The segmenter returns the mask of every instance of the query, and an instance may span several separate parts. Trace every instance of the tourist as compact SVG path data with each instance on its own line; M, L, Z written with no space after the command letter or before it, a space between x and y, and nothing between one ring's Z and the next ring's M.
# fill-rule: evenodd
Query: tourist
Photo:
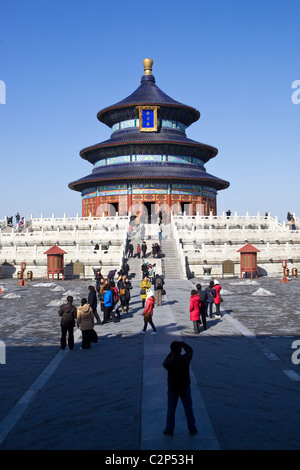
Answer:
M95 289L91 284L90 286L88 286L89 293L88 295L88 299L87 301L90 306L92 309L95 317L97 321L97 325L100 325L101 323L100 318L97 312L97 297Z
M229 218L231 215L231 211L229 210L226 211L227 218Z
M173 436L175 425L175 414L179 396L184 407L188 428L191 435L195 434L197 431L192 405L192 401L190 385L190 374L189 369L193 354L193 349L186 343L177 341L173 341L170 346L171 351L166 358L163 363L164 368L168 371L168 405L166 425L164 432L165 435ZM183 347L185 354L180 354Z
M195 289L194 288L191 292L190 303L190 309L189 307L190 315L190 320L193 321L194 330L195 334L199 334L200 332L200 308L201 304L199 295Z
M24 217L22 217L18 224L18 232L21 232L24 225L25 221Z
M162 303L163 288L164 282L162 276L157 273L153 279L152 283L154 286L154 293L157 307L162 305Z
M152 245L152 251L153 257L160 257L160 252L161 252L159 244L157 242Z
M156 254L157 258L161 258L161 249L159 244L157 242L156 245Z
M104 314L103 324L107 323L107 322L111 315L115 324L117 320L115 315L113 311L114 300L113 295L110 284L109 283L105 285L104 290L104 298L103 302Z
M296 230L295 219L292 217L290 221L291 223L291 228L292 230Z
M117 271L115 268L114 270L110 270L108 274L108 281L110 282L114 280L115 275Z
M144 277L140 285L141 290L140 292L141 296L142 306L144 309L146 299L147 297L147 292L149 288L150 290L151 285L149 281L147 276L144 276Z
M212 318L214 317L212 310L213 305L214 303L214 299L216 295L216 292L214 288L214 281L210 281L209 286L205 289L206 295L207 293L206 308L206 315L207 317L209 312L209 317Z
M129 266L127 262L125 260L125 262L122 269L122 275L129 276L130 267Z
M147 247L147 245L145 241L143 241L141 249L142 249L142 254L143 252L142 257L144 258L146 257Z
M152 334L157 334L156 328L153 322L153 312L155 301L155 299L151 290L150 289L147 293L146 305L144 311L143 310L144 322L144 326L141 333L145 333L147 329L148 323L151 325L152 329Z
M73 304L73 297L68 295L67 299L67 303L60 306L58 314L61 316L61 348L63 351L66 347L66 337L68 332L68 346L71 351L74 347L74 336L73 329L75 325L75 322L77 311L76 307Z
M199 296L200 300L200 318L202 321L203 327L205 331L207 329L206 320L206 311L207 309L206 304L207 298L207 294L206 292L202 290L202 288L201 284L197 284L196 286L197 292Z
M102 274L101 272L101 268L99 268L96 273L95 275L96 285L96 290L99 294L100 287L100 283L101 279L104 279Z
M162 225L160 222L158 225L158 236L160 242L162 239Z
M220 307L221 299L220 292L222 288L217 280L215 278L214 283L214 288L216 295L214 299L214 301L216 308L216 317L221 317L220 311Z
M149 262L148 265L148 277L151 284L153 281L153 275L154 271L153 267Z
M131 257L133 257L133 254L134 248L132 243L131 240L128 246L128 258Z
M15 216L16 222L16 226L18 226L20 221L20 215L18 211L17 214Z
M128 277L125 277L124 281L122 281L124 288L123 286L120 290L120 296L122 312L124 312L124 307L126 307L126 314L128 314L129 310L129 304L131 296L130 291L132 289L132 285ZM121 294L122 291L122 296Z
M137 257L140 258L141 251L141 247L140 244L137 244Z
M141 267L141 272L142 278L147 277L148 277L148 266L146 262L144 262Z
M113 309L112 309L116 314L118 318L120 318L119 307L118 309L119 297L119 293L118 289L115 285L115 283L116 282L112 281L110 283L112 294L113 292Z
M90 306L87 302L86 298L81 299L81 306L77 308L77 327L81 329L82 333L82 344L81 349L90 349L91 343L92 332L94 325L94 315L92 310Z
M129 231L128 234L130 238L132 236L132 232L133 228L131 222L129 225Z
M124 313L125 300L126 292L126 285L125 287L126 279L126 275L124 275L118 280L117 287L119 291L119 295L121 306L122 313Z
M102 278L100 281L100 285L98 298L100 302L100 307L101 311L103 314L104 316L104 296L105 292L104 289L105 287L109 282L107 278L106 279Z

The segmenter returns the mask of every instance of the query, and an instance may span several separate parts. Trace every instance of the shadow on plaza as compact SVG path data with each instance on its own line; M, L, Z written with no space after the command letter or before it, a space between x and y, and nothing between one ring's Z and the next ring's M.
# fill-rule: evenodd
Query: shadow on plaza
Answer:
M170 351L168 341L163 348L159 337L172 338L172 332L178 332L184 341L193 347L194 355L191 366L197 383L192 382L192 396L196 386L200 388L213 421L217 424L215 430L218 438L225 449L279 449L287 445L279 437L289 435L294 413L299 412L300 404L296 405L289 400L282 400L280 388L272 386L272 394L267 393L266 385L271 377L266 375L266 360L259 349L250 344L248 339L242 336L204 336L202 326L199 335L193 334L192 324L181 326L175 321L157 328L158 335L151 336L152 329L149 324L146 334L123 332L121 319L117 326L121 330L113 332L111 324L99 326L97 343L88 350L80 350L81 340L76 342L74 351L66 351L66 356L35 398L27 412L1 445L0 449L83 450L95 449L104 450L139 450L141 430L141 413L143 378L143 366L154 359L144 357L144 341L149 341L154 351L158 345L155 365L163 370L162 362ZM59 336L56 345L27 347L17 345L7 346L7 364L3 367L1 380L7 391L2 400L1 421L40 374L59 350ZM160 400L167 405L167 372L162 381L154 376L152 381L157 384L156 393ZM165 422L165 413L162 413L158 426L161 437ZM208 320L208 329L213 328L221 320L214 318ZM131 311L131 315L141 311L140 301L135 300L139 307ZM277 370L270 361L267 369L274 369L276 377ZM232 310L223 310L221 315L230 315ZM234 422L234 428L228 433L228 425ZM270 416L277 425L270 427ZM280 343L280 338L273 339L274 344ZM291 448L296 448L297 444L292 441ZM196 420L200 422L201 416L196 414ZM142 330L143 319L141 314L140 325ZM282 411L278 414L278 402Z

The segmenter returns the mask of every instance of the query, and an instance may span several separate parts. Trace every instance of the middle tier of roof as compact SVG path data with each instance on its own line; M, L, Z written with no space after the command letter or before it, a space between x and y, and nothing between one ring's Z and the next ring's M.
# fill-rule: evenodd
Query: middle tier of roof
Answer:
M80 156L93 164L102 159L116 156L142 154L152 154L156 153L160 154L189 156L199 158L205 163L217 155L218 150L211 146L197 142L186 137L184 133L176 130L162 129L158 132L141 132L135 128L134 129L118 131L113 133L110 139L83 149L80 153Z

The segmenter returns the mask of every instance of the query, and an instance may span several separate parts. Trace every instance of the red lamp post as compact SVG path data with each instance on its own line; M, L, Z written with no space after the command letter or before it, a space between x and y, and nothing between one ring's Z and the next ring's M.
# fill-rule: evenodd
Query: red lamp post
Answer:
M287 275L287 260L283 260L282 262L283 272L283 277L281 281L279 282L283 283L287 283L291 282L287 279L286 273Z
M21 272L21 277L20 281L18 285L21 286L27 286L27 285L24 279L24 272L26 269L26 264L27 263L23 262L21 264L21 268L22 274Z

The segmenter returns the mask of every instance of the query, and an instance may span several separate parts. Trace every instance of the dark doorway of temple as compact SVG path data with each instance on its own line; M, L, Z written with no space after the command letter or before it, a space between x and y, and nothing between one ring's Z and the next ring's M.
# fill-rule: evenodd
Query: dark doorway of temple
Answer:
M110 203L110 209L109 213L110 211L109 215L111 216L115 216L118 211L118 205L120 205L116 202L114 203Z
M186 216L187 215L193 215L189 213L190 209L191 204L189 203L183 202L179 203L181 204L181 211L183 215L185 211Z
M155 202L152 202L144 201L144 206L145 206L147 211L147 215L145 218L145 223L149 223L150 224L151 222L155 222Z

